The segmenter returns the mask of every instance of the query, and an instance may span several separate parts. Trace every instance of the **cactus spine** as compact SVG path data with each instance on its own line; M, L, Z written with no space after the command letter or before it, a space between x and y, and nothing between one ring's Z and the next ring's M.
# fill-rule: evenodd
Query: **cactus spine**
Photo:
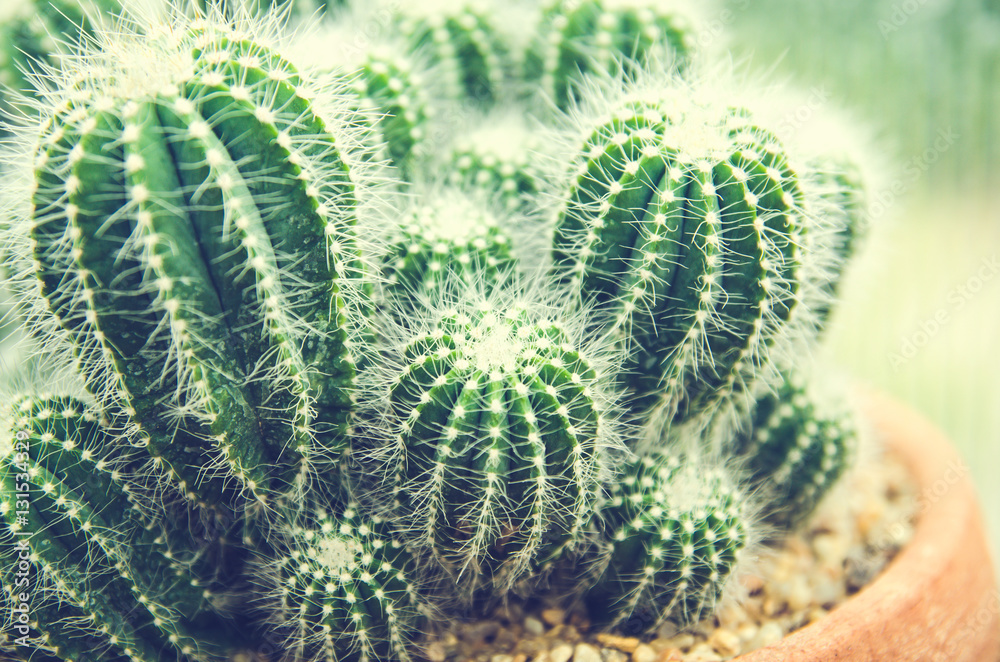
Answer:
M778 389L763 396L756 403L749 433L742 438L741 449L753 481L770 497L766 516L778 526L788 529L805 521L847 468L855 452L859 434L852 411L845 401L844 394L836 392L831 386L812 383L806 373L797 372L788 376Z
M597 579L584 598L592 619L602 625L653 631L665 620L695 621L710 611L734 568L739 553L749 542L749 512L744 495L734 484L731 475L721 468L705 468L690 460L676 455L656 455L632 459L624 468L622 478L610 485L609 500L601 505L599 523L603 556L594 568Z
M271 570L277 585L272 590L280 602L281 626L289 631L288 648L301 660L336 662L380 660L410 660L410 646L425 617L425 608L418 592L420 581L415 561L402 541L392 533L387 522L378 516L365 517L352 502L338 516L322 511L318 512L309 527L295 527L285 535L287 548Z
M30 212L31 242L42 296L59 325L70 334L83 371L103 405L128 413L157 465L187 491L218 492L220 482L231 482L265 505L269 494L301 486L321 454L335 458L344 446L354 373L348 305L357 307L359 260L353 226L357 211L356 191L366 180L350 150L357 141L341 114L329 127L320 107L344 103L342 97L300 74L271 47L220 22L198 18L170 32L153 35L123 34L68 75L66 102L47 121L35 164L34 205ZM159 79L147 77L148 48L154 48ZM170 441L178 433L188 438L185 445Z
M606 315L630 351L625 380L640 406L661 405L668 423L698 420L743 392L768 365L770 348L787 328L797 305L802 254L809 218L798 174L775 135L756 125L747 112L692 99L697 92L682 86L641 89L610 108L589 134L579 152L558 222L553 255L558 274Z
M485 301L445 308L427 329L406 339L388 397L392 414L388 452L395 455L394 469L399 487L398 498L415 540L426 546L453 576L463 577L463 592L491 582L503 590L543 569L545 564L579 542L591 513L593 501L608 467L608 449L617 446L615 416L602 385L605 359L582 345L580 336L553 318L520 302Z

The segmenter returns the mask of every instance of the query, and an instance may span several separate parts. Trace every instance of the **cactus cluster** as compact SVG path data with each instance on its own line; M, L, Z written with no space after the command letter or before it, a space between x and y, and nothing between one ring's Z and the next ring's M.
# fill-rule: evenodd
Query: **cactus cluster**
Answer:
M76 46L23 48L38 59L33 91L13 97L3 161L2 241L24 331L25 375L6 384L0 417L0 540L5 628L0 654L44 660L219 661L268 650L268 659L331 662L412 659L429 618L480 612L509 599L539 599L585 610L603 628L646 634L667 620L688 623L709 615L761 531L784 531L805 519L848 465L857 434L849 415L800 383L801 360L822 333L843 270L866 226L863 177L841 154L805 149L776 129L733 80L698 64L696 12L689 5L614 0L528 4L440 0L420 4L124 0L120 8L92 8Z

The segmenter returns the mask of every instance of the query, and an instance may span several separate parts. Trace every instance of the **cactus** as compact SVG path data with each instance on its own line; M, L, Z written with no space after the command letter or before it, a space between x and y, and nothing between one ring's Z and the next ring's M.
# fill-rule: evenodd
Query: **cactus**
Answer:
M612 328L630 350L625 383L635 394L636 407L659 406L667 423L702 421L720 411L729 412L762 373L769 373L775 346L806 322L814 298L799 296L804 261L833 261L820 233L806 241L809 228L819 223L811 206L813 172L790 157L774 134L756 123L750 111L715 101L709 89L656 78L635 84L628 94L599 108L597 125L585 121L587 137L578 151L557 224L553 254L557 275L611 320Z
M14 396L0 414L0 475L4 497L0 505L4 526L1 544L6 571L12 571L23 548L34 567L34 582L52 594L44 607L57 620L37 622L36 635L70 647L77 636L99 642L108 659L159 660L160 650L169 648L195 659L222 658L235 640L235 631L214 613L211 582L192 573L200 564L177 557L169 540L185 537L186 532L162 530L169 522L148 521L131 484L127 482L122 457L114 454L114 437L102 429L95 415L82 403L71 398Z
M496 23L498 13L496 0L474 2L470 0L430 0L418 3L404 3L399 9L398 19L399 29L409 42L411 51L424 51L441 77L447 98L456 101L468 100L474 103L490 104L500 96L510 69L509 57L500 27Z
M382 434L386 439L383 451L392 457L388 473L395 475L401 519L411 523L411 538L428 549L453 577L462 577L462 591L468 593L491 583L500 591L543 572L547 564L580 542L599 486L608 473L610 449L619 447L615 411L604 386L608 359L583 343L578 330L540 305L530 305L524 300L445 298L446 304L425 329L411 334L400 345L398 367L391 372L388 402L391 419Z
M4 88L34 94L31 82L26 76L26 72L37 71L46 66L56 66L58 54L92 31L94 24L121 10L120 0L91 0L85 5L79 0L7 0L0 10L0 83ZM15 98L3 91L0 98L4 104L10 104ZM18 104L19 108L24 109L24 104Z
M766 517L777 526L787 529L805 521L847 468L855 452L859 433L853 412L844 400L844 395L824 383L824 388L810 380L806 373L796 372L786 378L779 388L759 398L754 408L751 427L741 440L740 449L755 485L769 497Z
M442 167L449 172L449 181L456 186L463 187L475 186L486 190L499 191L504 204L509 210L530 209L532 205L537 205L537 195L543 188L543 172L536 155L543 147L541 138L526 126L525 120L516 108L492 113L478 118L469 129L458 132L458 136L447 151Z
M360 272L364 269L353 227L363 208L356 200L372 178L353 148L363 140L352 127L343 94L301 74L272 47L273 39L213 19L181 19L173 31L101 33L100 49L87 50L75 69L63 75L64 98L47 102L40 150L33 155L32 208L18 210L32 230L28 246L38 276L24 281L25 297L43 297L45 311L34 321L38 335L67 337L93 392L111 415L126 414L135 424L131 435L146 444L155 465L193 498L218 502L224 487L233 485L266 506L271 494L302 488L318 462L334 460L345 446L354 375L351 316L363 305Z
M456 191L427 192L416 200L389 241L389 248L382 271L386 284L385 295L391 305L404 317L410 315L422 301L431 300L456 279L471 285L488 286L502 281L515 268L512 234L491 211L487 201L480 196L462 194Z
M331 15L317 30L296 41L295 52L298 61L312 66L321 71L333 73L348 80L350 90L356 97L357 110L374 129L384 145L386 158L405 173L409 170L416 148L424 138L427 125L435 111L431 103L433 72L428 70L420 56L409 51L401 39L382 34L362 39L368 25L377 19L372 8L355 3Z
M265 572L273 584L268 590L280 605L275 611L280 628L287 631L287 648L299 660L335 662L366 662L370 660L410 660L412 644L426 616L425 600L418 594L422 584L415 560L400 539L392 533L387 522L379 516L363 516L356 503L349 503L339 516L323 511L316 512L309 527L298 526L286 533L283 552Z
M619 479L611 484L608 499L600 504L599 531L599 560L590 568L596 579L583 598L593 622L602 627L616 627L635 633L654 631L665 619L692 622L710 612L736 567L740 552L748 546L753 523L745 494L735 485L733 475L720 467L704 467L694 460L674 454L636 457L626 464Z
M607 72L623 66L630 73L651 53L671 56L679 67L690 59L695 49L696 18L693 3L646 0L547 0L536 42L527 54L525 78L536 82L559 108L568 108L575 98L576 87L588 72Z
M573 573L572 597L598 626L647 633L667 619L687 623L709 615L758 530L756 494L771 525L791 526L806 516L849 462L856 432L846 417L792 378L770 392L821 336L843 271L868 222L861 176L838 155L804 150L802 136L781 133L726 75L696 67L693 14L685 6L641 0L523 1L438 0L396 6L327 0L160 0L124 6L120 19L83 21L81 42L41 63L4 123L0 245L34 374L24 394L60 389L61 396L20 396L0 402L0 578L5 614L0 653L17 659L210 662L246 655L258 638L274 646L274 659L319 662L412 660L434 609L482 610L508 600L556 599L563 571ZM31 593L31 616L16 615L23 588ZM58 20L46 8L31 25Z

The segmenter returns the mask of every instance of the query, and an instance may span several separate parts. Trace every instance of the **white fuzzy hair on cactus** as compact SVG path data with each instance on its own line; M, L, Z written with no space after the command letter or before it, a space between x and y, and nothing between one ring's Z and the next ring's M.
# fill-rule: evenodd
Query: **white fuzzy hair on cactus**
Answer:
M586 311L574 308L566 295L546 283L520 281L513 276L491 289L463 278L428 297L413 323L383 329L390 352L366 377L359 404L363 411L361 418L371 421L369 457L383 468L376 473L397 502L405 499L412 515L407 524L412 538L465 583L470 594L483 580L508 589L529 578L546 536L559 532L566 537L561 552L580 544L599 483L611 476L619 457L626 453L615 392L609 387L618 359L614 349L597 343L587 332ZM472 426L480 414L455 403L433 402L431 392L455 379L466 381L461 389L496 391L481 412L484 417L524 416L533 427L533 413L504 412L504 401L527 396L529 382L536 380L550 350L577 355L593 372L566 378L574 385L559 411L576 446L568 477L546 474L544 440L531 433L523 461L536 467L529 498L533 514L524 530L513 533L521 546L493 572L487 569L496 551L492 546L516 517L506 484L493 465L501 460L491 450L502 428L459 430L467 419ZM407 447L403 438L422 423L418 408L407 414L405 402L412 401L420 406L453 406L454 423L428 423L432 434L446 447L470 435L468 451L485 461L483 468L452 469L449 463L457 456L439 448L438 457L421 470L415 454L423 451ZM454 554L438 550L440 518L452 510L444 495L446 490L464 491L463 476L483 481L484 489L460 497L470 502L463 516L476 523L465 540L455 540ZM418 377L415 385L407 385L413 375L439 361L439 373L427 375L427 393ZM582 406L584 397L596 416L590 421L574 420L570 411ZM558 349L533 329L565 338ZM559 390L550 385L547 392L555 398ZM552 365L563 366L559 358L551 357ZM456 351L443 349L453 342Z
M150 3L147 7L133 6L109 27L98 29L52 67L41 64L31 77L37 97L22 99L32 112L7 119L6 126L15 136L4 148L5 179L2 209L11 221L3 242L10 255L11 282L32 336L43 340L37 350L75 365L94 377L91 386L99 403L130 416L136 414L122 385L123 376L95 316L87 312L96 290L117 287L114 282L98 283L87 269L76 268L80 235L74 224L77 206L61 203L51 211L33 208L36 192L54 200L67 199L81 186L75 173L64 179L62 193L39 181L37 172L61 182L65 169L86 156L126 175L142 172L145 160L136 152L119 164L85 152L84 145L63 146L64 124L83 135L103 135L96 117L122 104L126 124L121 139L127 145L138 137L139 128L128 125L145 101L176 96L171 109L180 116L196 116L193 103L177 93L190 83L219 84L230 54L225 50L203 54L196 68L192 53L217 41L251 40L259 51L242 54L239 66L266 68L264 52L282 53L296 36L285 31L285 10L254 14L236 3L227 17L221 8L191 15L168 3ZM363 300L363 274L374 270L366 261L379 252L368 240L382 233L361 231L354 250L340 239L355 221L362 227L380 224L386 173L366 150L367 137L356 121L341 81L279 67L265 72L267 81L297 80L295 95L307 103L336 141L336 157L316 148L323 143L300 129L303 119L265 99L254 113L259 121L282 128L277 143L290 151L316 211L326 219L327 265L338 275L340 292ZM212 133L213 118L193 118L186 137L206 141L208 177L190 196L193 211L205 189L222 189L225 198L223 235L241 235L250 260L243 285L256 294L257 312L283 340L256 365L244 366L247 378L298 394L288 442L307 447L293 438L312 436L313 404L309 393L298 388L306 368L301 353L321 332L299 315L300 301L314 294L298 275L279 266L298 259L288 246L270 246L262 226L276 217L262 218L246 211L246 172L236 172L218 155L226 150ZM199 309L173 294L174 280L156 276L147 291L136 295L150 299L149 308L134 313L162 320L149 329L149 346L161 352L162 381L174 384L167 415L173 426L189 420L214 421L209 392L190 359L191 346L204 342L198 329L219 320L204 319ZM119 218L135 218L134 228L116 259L155 276L162 260L153 248L163 244L150 232L149 213L141 210L152 194L143 183L130 187L128 203L105 223L108 228ZM69 332L40 291L38 243L32 234L49 223L70 219L65 233L46 247L65 274L55 299L76 317L77 334ZM213 465L199 469L205 475L236 475L264 506L266 499L247 477L238 457L221 450ZM322 447L304 457L296 482L302 494L322 461ZM359 329L356 306L336 311L351 336ZM250 81L232 86L234 100L251 101L259 83ZM150 459L152 467L182 489L187 487L159 457ZM346 165L351 189L335 185L341 162ZM142 446L143 431L134 424L131 437ZM267 171L248 175L267 181ZM355 352L367 349L360 343L353 343Z
M566 239L583 260L592 255L589 245L609 208L608 197L623 193L622 184L604 181L618 176L591 172L592 160L604 154L605 147L638 140L645 159L666 148L678 170L709 173L714 163L725 163L735 152L734 135L768 133L768 120L788 112L788 95L779 87L766 87L735 72L733 64L707 66L696 62L680 78L669 61L651 59L642 71L591 77L582 87L577 101L567 112L569 128L563 135L561 146L552 150L558 160L572 164L562 177L569 191L557 194L561 215L579 229ZM785 191L783 200L798 237L783 255L781 245L786 238L770 231L770 220L779 218L779 212L758 213L756 228L760 234L761 268L768 276L759 282L766 296L761 302L755 329L718 400L724 410L694 422L700 427L721 422L730 426L738 422L739 404L747 405L753 382L777 379L777 369L793 360L798 340L815 334L815 310L829 304L829 295L814 285L838 269L841 260L830 241L844 221L827 198L831 183L819 177L816 145L804 150L795 140L779 144L769 138L764 150L778 150L795 176L794 192ZM711 375L715 361L711 339L725 333L737 322L720 313L724 304L745 294L726 290L723 278L704 279L698 284L701 303L690 321L677 320L690 327L687 336L669 359L680 367L678 373L664 375L662 405L654 413L653 437L674 415L684 388L684 371ZM611 320L612 333L627 338L636 313L650 313L646 287L622 292ZM720 277L737 254L725 248L739 239L720 230L700 239L721 249L715 258ZM665 266L657 256L643 253L631 259L633 267L651 273ZM601 129L633 120L660 128L637 128L632 135ZM579 260L568 275L571 283L580 283L587 265ZM794 308L789 319L778 318L773 310L783 301ZM614 164L625 175L638 173L639 161ZM783 181L779 172L771 167L766 172L772 181ZM585 185L591 188L574 199L573 189ZM757 204L756 196L748 195L747 203ZM564 159L564 154L576 152L576 158ZM714 187L702 188L714 195Z

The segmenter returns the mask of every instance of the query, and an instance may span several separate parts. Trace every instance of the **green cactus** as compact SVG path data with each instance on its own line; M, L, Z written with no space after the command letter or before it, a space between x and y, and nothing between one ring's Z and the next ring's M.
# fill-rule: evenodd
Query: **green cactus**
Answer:
M74 644L89 640L110 659L156 662L165 648L195 659L222 659L235 644L237 632L215 613L211 579L193 574L202 564L177 556L170 541L183 538L187 545L182 556L194 551L185 531L163 529L171 523L148 520L132 485L126 479L122 456L116 452L115 437L103 430L94 413L72 398L17 396L5 403L0 418L0 481L2 485L0 549L5 568L4 586L21 585L21 593L40 594L36 587L47 586L45 602L31 605L49 615L38 620L34 636L67 649L53 654L66 660L75 657ZM15 578L15 567L26 554L33 572Z
M405 317L411 315L419 305L435 298L437 293L457 279L472 285L490 285L502 281L515 267L511 231L492 213L486 200L451 190L435 193L429 193L418 199L405 216L391 239L382 272L386 285L385 298Z
M804 188L811 173L800 174L775 135L756 124L748 112L717 103L682 83L641 87L599 113L600 120L579 149L557 224L554 252L555 272L611 320L612 330L630 350L624 381L636 396L636 407L659 406L667 422L699 421L729 408L769 368L773 346L806 318L807 304L799 295L803 260L819 260L824 248L818 238L807 244L807 229L815 223Z
M409 52L401 39L384 34L362 40L359 36L365 33L368 25L377 19L372 8L355 4L333 15L332 20L323 22L318 30L297 41L295 51L298 61L347 79L355 97L356 111L373 130L385 154L375 153L379 157L384 157L406 174L411 168L417 147L425 137L426 127L434 112L429 93L430 75L420 56Z
M836 392L832 386L815 384L804 372L796 372L786 378L780 387L757 400L749 430L741 439L740 450L754 482L768 499L765 515L769 521L784 529L793 527L805 521L847 468L855 454L859 433L854 413L845 401L844 394Z
M496 0L481 1L465 0L430 0L418 3L405 3L399 7L398 19L400 32L409 40L411 50L417 52L423 50L435 66L435 74L441 77L441 83L448 98L454 101L470 100L475 103L489 104L500 98L510 67L510 59L501 30L496 21L498 14Z
M609 448L619 447L615 412L605 390L607 359L582 343L579 333L563 317L522 302L493 302L486 299L447 304L425 330L413 334L401 343L399 367L391 372L388 402L391 418L383 433L396 481L401 518L410 523L411 538L427 548L453 577L462 577L461 591L467 595L490 583L501 592L542 573L547 564L581 541L595 495L607 473Z
M537 195L543 188L543 170L538 163L537 153L543 150L542 138L526 126L525 119L516 108L481 116L469 129L459 132L446 154L442 168L449 172L449 182L458 187L475 187L498 192L506 207L512 211L537 205Z
M294 659L331 662L366 662L370 660L411 660L414 641L426 617L426 609L419 591L422 586L416 562L401 540L392 533L387 522L379 516L365 517L352 502L339 516L318 512L309 527L296 527L285 536L287 548L268 571L275 585L269 589L280 603L278 626L288 631L287 649L295 655Z
M627 73L637 70L647 55L655 53L661 57L665 52L675 59L678 66L689 60L695 49L696 20L694 3L663 2L659 0L546 0L536 42L527 53L525 79L536 82L541 90L560 108L566 109L574 100L577 86L589 72L606 73L622 66Z
M827 267L827 272L814 278L820 290L815 308L815 320L820 333L825 332L839 297L844 271L867 237L871 224L869 209L869 192L864 185L867 179L862 173L857 163L845 157L829 157L817 169L821 175L818 183L820 214L835 221L828 224L832 236L827 241L837 258Z
M85 4L80 0L6 0L0 8L0 84L8 89L26 93L31 97L35 97L34 88L24 72L37 71L46 66L58 66L57 55L67 50L65 46L74 44L83 36L91 33L95 24L121 10L120 0L90 0ZM0 101L6 112L11 110L8 105L15 101L14 97L2 91ZM26 98L16 105L21 111L30 106Z
M696 461L676 455L641 456L626 463L620 478L609 485L610 494L599 506L599 560L590 568L596 579L583 598L593 622L601 627L616 627L636 634L653 631L667 619L692 623L710 613L737 564L739 554L749 543L752 523L746 497L736 485L733 476L723 468L701 466Z
M351 316L360 314L363 290L357 283L363 270L353 227L360 209L356 194L371 180L363 160L349 150L361 140L352 132L349 112L325 117L324 107L342 108L339 91L300 74L267 43L222 22L198 18L165 33L147 36L125 32L103 35L102 50L90 51L64 79L65 97L45 121L39 150L34 156L33 207L23 212L31 229L30 250L47 311L34 323L40 337L67 337L92 390L108 412L125 414L135 423L131 434L145 443L156 465L193 498L217 502L224 486L234 485L266 506L270 494L302 489L318 463L334 461L345 446L355 372ZM29 277L29 297L38 295Z

